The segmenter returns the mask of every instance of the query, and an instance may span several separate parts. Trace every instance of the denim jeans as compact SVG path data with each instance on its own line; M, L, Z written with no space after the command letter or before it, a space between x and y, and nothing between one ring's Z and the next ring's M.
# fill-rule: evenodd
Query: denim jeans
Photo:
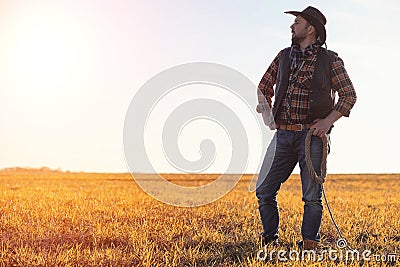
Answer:
M289 177L298 162L301 171L302 195L302 199L304 203L304 209L301 233L304 240L320 241L320 236L319 231L321 224L323 206L322 205L322 187L312 179L308 172L305 157L305 138L307 134L307 130L301 131L293 131L278 129L268 148L258 177L256 193L258 200L260 216L264 231L263 236L270 239L274 239L278 237L279 223L279 217L278 204L276 198L279 190L281 186ZM311 159L315 170L319 176L322 153L322 140L316 136L312 136L311 143Z

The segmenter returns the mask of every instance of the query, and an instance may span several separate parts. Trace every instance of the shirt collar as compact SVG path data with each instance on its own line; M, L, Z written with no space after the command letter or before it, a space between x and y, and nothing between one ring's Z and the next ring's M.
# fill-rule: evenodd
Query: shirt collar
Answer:
M299 45L298 44L292 45L289 57L291 61L291 69L294 69L298 67L300 63L308 57L318 52L320 45L321 44L315 43L306 47L304 51L301 50Z
M315 43L306 47L303 52L300 48L300 44L299 46L298 44L292 45L292 50L293 52L301 54L306 57L317 52L321 44Z

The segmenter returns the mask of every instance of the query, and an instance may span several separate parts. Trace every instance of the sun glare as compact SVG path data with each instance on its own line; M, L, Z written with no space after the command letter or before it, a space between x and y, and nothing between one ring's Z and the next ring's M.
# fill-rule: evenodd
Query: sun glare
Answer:
M32 82L53 82L62 79L66 74L71 64L70 60L69 49L62 41L58 39L50 29L39 29L35 31L26 33L21 35L15 52L15 67L17 67L22 76Z
M14 25L10 30L8 37L5 56L8 78L14 87L24 90L31 88L49 89L64 83L70 79L72 72L76 71L81 63L79 56L82 52L82 33L79 28L79 23L65 14L58 10L35 12L35 10L31 12L27 11L19 13L13 20Z

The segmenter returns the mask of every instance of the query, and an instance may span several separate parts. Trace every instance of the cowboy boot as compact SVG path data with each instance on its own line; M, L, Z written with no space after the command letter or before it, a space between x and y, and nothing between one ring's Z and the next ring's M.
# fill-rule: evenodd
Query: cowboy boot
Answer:
M303 240L303 250L317 250L318 248L318 243L317 241L309 240Z
M267 246L275 246L279 245L278 237L276 236L270 237L272 236L267 236L263 234L260 235L261 242L260 242L262 247Z
M297 243L298 247L301 251L306 250L318 250L319 246L319 243L317 241L309 240L304 240Z

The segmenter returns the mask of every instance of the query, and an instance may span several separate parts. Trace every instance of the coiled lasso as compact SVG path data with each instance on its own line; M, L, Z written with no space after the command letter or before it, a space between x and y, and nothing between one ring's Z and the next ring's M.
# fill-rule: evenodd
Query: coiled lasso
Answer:
M310 175L314 180L316 182L321 185L322 191L326 205L328 209L331 219L337 231L340 238L337 241L337 246L342 249L347 248L353 250L343 236L334 218L329 205L325 192L323 184L325 182L327 174L327 166L328 144L328 138L326 134L321 138L323 143L323 150L321 162L320 167L320 175L317 174L312 164L311 157L311 141L314 130L312 127L307 133L305 141L305 154L307 167Z

